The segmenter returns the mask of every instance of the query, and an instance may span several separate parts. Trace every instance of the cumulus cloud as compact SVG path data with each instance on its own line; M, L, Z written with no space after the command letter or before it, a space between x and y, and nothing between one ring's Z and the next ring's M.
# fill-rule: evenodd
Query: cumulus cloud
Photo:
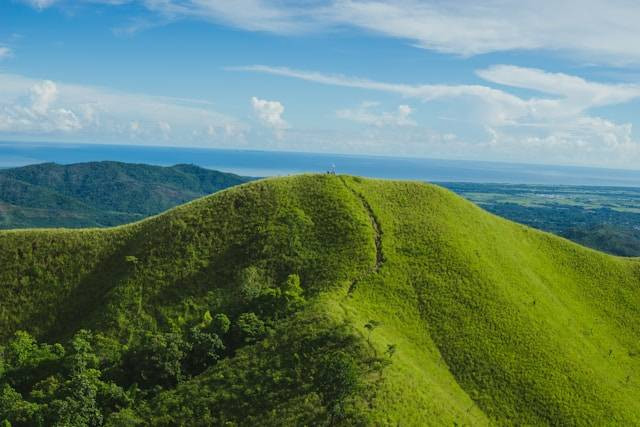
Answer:
M74 112L65 108L52 108L52 104L54 103L57 96L57 86L52 81L45 81L34 84L30 89L29 102L16 103L12 105L5 105L0 108L0 132L5 131L30 131L40 133L45 132L68 132L80 129L82 125L80 121Z
M395 112L377 112L373 110L381 104L374 102L364 102L354 109L346 109L338 110L336 113L339 118L378 127L389 126L414 126L417 124L409 117L413 111L411 107L403 104L398 106Z
M284 106L279 101L270 101L252 97L251 100L251 104L254 112L262 124L274 130L274 131L278 137L282 137L282 132L289 127L288 123L281 117L284 112Z
M48 111L50 106L56 99L58 91L57 86L51 80L46 80L31 87L31 94L32 104L31 109L38 114L43 115Z
M235 146L239 143L244 143L245 136L249 129L245 123L213 110L208 102L197 100L179 99L120 92L102 88L54 82L7 74L0 74L0 137L39 138L121 143L129 140L141 144L185 144L195 146L205 146L213 144L220 146Z

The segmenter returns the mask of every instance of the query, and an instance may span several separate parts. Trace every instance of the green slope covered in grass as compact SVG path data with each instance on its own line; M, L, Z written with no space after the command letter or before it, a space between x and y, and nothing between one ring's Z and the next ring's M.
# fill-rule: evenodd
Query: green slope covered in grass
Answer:
M48 423L60 422L64 414L65 384L89 378L86 367L95 367L93 401L100 411L76 422L115 425L242 425L341 424L345 425L640 424L640 263L635 259L616 258L496 217L442 188L420 183L369 180L346 176L314 175L256 181L203 198L142 222L110 229L9 231L0 233L0 331L6 368L0 370L0 415L18 425L39 420ZM147 348L171 349L171 337L192 331L195 324L199 331L215 330L227 349L196 370L188 362L198 341L191 337L191 350L170 360L182 361L181 375L136 377L150 359L141 356ZM67 353L31 346L25 357L13 333L24 329L44 342L63 342ZM80 328L93 331L91 345L96 358L77 367ZM213 328L221 312L230 319L229 331ZM155 333L153 346L145 345L142 332ZM68 375L57 364L75 366ZM169 372L165 362L153 369ZM295 291L298 277L303 291Z

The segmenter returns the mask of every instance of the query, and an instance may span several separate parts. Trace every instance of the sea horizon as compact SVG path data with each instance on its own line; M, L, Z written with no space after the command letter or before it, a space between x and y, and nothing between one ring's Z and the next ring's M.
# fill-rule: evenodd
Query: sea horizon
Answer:
M18 167L33 164L51 162L66 164L94 161L115 161L166 166L178 164L193 164L201 167L245 176L260 177L279 176L303 173L323 173L335 169L336 173L387 179L414 180L434 182L461 182L506 184L575 185L606 187L640 187L640 171L591 167L516 163L493 161L423 158L392 156L259 150L250 149L149 146L139 146L108 144L24 142L0 141L0 168Z

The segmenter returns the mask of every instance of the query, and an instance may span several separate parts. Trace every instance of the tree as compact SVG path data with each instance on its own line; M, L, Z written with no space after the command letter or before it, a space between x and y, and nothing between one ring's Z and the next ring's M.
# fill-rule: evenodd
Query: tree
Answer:
M322 361L321 368L316 377L314 382L321 395L321 399L324 405L328 410L332 423L337 418L342 418L345 414L345 406L347 398L355 392L360 385L358 372L358 368L353 358L349 354L339 351L325 355Z
M197 375L220 359L225 349L223 342L217 334L213 332L208 332L199 327L193 327L189 332L188 346L189 348L185 360L185 366L186 370L193 375Z
M13 338L8 344L4 353L5 363L7 364L7 368L19 368L26 365L38 349L38 345L34 337L25 331L16 331Z
M211 328L214 332L220 336L223 336L228 333L231 323L230 319L223 313L220 313L215 315L213 319L211 324Z
M204 314L203 313L203 318L200 324L201 327L204 328L210 326L213 320L213 319L209 310L206 310Z
M61 393L65 397L55 400L48 405L47 424L53 424L73 427L90 426L101 426L103 421L103 416L97 401L97 393L100 382L100 371L93 369L88 369L72 373L71 379L67 381Z
M235 323L235 331L237 336L241 342L248 343L256 342L264 336L266 332L265 324L253 311L248 313L243 313L240 315Z
M239 272L238 279L239 284L238 287L238 291L242 302L249 303L255 299L261 294L264 287L265 287L263 274L256 266L250 266L243 269Z
M68 365L72 373L79 373L84 371L89 368L96 368L98 365L98 356L94 353L92 344L93 336L90 331L82 329L74 335L71 341L71 348L68 357L67 365Z
M36 425L41 424L41 417L39 405L23 400L22 395L6 383L0 387L0 419L7 420L10 424L13 423L21 425Z
M105 421L105 427L130 427L144 425L144 420L139 417L132 409L127 408L111 414Z
M282 287L282 292L285 299L286 308L289 310L296 309L300 304L304 302L304 298L302 297L303 291L301 284L300 277L296 274L290 274L287 278Z
M157 385L164 387L173 387L183 378L182 363L185 356L186 344L180 335L175 333L164 333L144 332L139 336L137 341L127 353L124 358L124 364L125 374L128 378L130 383L137 383L144 388L150 388Z

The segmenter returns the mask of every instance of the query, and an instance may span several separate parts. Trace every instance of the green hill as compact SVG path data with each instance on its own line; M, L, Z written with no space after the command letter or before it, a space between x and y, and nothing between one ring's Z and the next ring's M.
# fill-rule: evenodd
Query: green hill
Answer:
M640 425L640 261L607 255L494 216L441 187L418 183L369 180L344 176L316 175L255 181L203 198L141 222L109 229L0 231L0 342L5 346L0 371L0 416L15 425L312 425Z
M141 219L194 199L250 180L236 175L209 170L190 165L178 165L167 167L104 161L63 165L47 163L0 170L0 229L40 227L86 227L119 225Z

